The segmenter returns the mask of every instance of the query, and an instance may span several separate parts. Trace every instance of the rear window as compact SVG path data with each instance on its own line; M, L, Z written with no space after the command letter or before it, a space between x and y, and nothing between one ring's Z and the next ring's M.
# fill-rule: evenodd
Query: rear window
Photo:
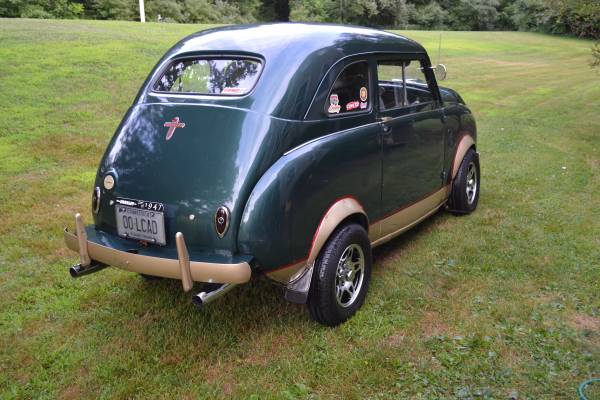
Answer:
M259 77L263 65L259 60L245 59L203 58L191 59L178 60L169 65L154 85L154 91L174 93L200 94L234 96L244 95L251 91Z

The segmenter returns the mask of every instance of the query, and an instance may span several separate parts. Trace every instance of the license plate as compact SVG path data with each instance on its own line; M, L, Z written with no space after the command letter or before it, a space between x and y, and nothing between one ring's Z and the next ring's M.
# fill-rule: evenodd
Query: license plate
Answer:
M118 235L122 237L137 239L162 245L166 244L165 238L164 219L164 205L161 203L138 200L126 199L117 198L115 202L115 209Z

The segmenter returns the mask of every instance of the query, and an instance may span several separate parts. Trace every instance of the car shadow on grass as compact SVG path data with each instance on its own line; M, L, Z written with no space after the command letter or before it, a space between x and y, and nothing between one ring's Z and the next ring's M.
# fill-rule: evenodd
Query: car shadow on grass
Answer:
M168 333L176 341L188 341L192 338L206 348L231 346L235 348L251 340L248 335L256 336L264 334L272 335L276 332L310 332L321 327L311 320L305 306L289 303L283 298L284 289L271 283L265 279L253 279L248 283L237 287L223 297L205 306L198 308L192 304L191 297L202 289L201 285L196 285L190 293L183 293L180 281L165 279L148 282L141 277L118 272L116 280L109 284L110 304L105 304L106 314L93 316L96 323L113 326L119 323L112 319L120 319L127 330L139 330L154 340L158 340ZM374 270L378 270L385 259L406 250L408 246L422 235L427 234L446 217L442 212L438 212L417 226L374 250ZM376 279L381 279L381 274L386 275L385 270L380 270ZM371 292L371 299L376 298Z

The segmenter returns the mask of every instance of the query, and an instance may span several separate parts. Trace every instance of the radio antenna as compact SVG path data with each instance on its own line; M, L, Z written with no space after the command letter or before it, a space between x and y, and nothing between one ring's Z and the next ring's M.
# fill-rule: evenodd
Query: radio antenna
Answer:
M440 33L439 38L438 55L438 60L437 64L440 64L441 52L442 37L442 33Z

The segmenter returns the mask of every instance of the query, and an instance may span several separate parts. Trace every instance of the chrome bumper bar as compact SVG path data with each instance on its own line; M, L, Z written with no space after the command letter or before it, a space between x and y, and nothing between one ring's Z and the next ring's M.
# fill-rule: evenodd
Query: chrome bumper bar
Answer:
M80 254L80 268L84 270L98 263L114 266L128 271L162 277L181 280L184 291L191 290L194 282L202 282L232 284L238 284L248 282L251 276L251 266L246 262L232 264L212 263L195 261L191 261L185 242L183 234L179 231L175 236L178 259L173 259L147 256L114 249L88 240L80 213L75 216L76 233L71 233L65 227L64 234L64 239L68 248Z

